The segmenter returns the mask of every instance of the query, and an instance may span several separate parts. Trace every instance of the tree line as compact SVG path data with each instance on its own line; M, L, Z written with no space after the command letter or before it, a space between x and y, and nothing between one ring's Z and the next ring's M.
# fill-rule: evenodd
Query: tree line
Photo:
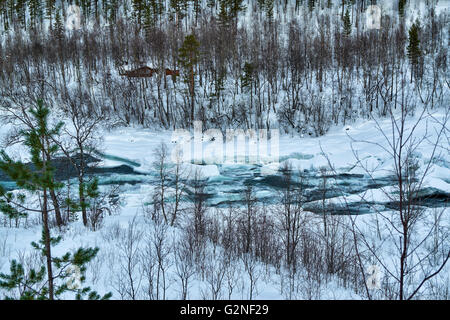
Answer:
M11 105L16 100L29 104L40 97L52 108L64 109L71 99L90 109L89 114L108 116L113 124L139 124L147 127L172 128L191 127L193 120L202 120L206 127L228 128L279 128L285 131L322 135L333 125L351 122L357 118L368 118L372 115L387 116L390 109L397 110L402 86L414 94L418 105L434 107L445 104L448 85L445 75L447 71L447 56L445 32L446 13L438 15L433 4L429 5L420 22L407 19L404 8L410 4L399 1L398 10L381 17L381 29L366 29L365 10L373 2L333 1L201 1L56 1L38 2L41 9L34 9L34 1L11 1L2 1L3 43L0 48L0 73L2 105ZM180 77L157 76L137 79L119 75L119 70L139 68L146 65L153 68L180 70ZM80 30L66 30L67 6L71 3L79 5L82 19ZM19 10L39 13L24 16L35 22L21 22ZM410 74L410 82L400 83L401 73Z

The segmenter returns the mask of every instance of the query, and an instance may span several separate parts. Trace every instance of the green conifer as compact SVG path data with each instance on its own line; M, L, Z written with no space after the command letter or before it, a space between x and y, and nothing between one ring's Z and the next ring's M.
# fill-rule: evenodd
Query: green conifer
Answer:
M344 16L343 21L344 32L346 36L348 36L350 35L352 30L352 26L350 16L349 10L347 9Z
M31 192L39 198L39 204L37 208L27 206L25 202L26 198L23 193L15 194L0 187L0 210L10 217L24 216L31 212L41 214L43 227L40 243L32 243L33 248L40 251L45 260L45 266L41 266L38 270L32 269L26 273L22 265L13 260L10 267L11 274L0 274L0 287L10 291L19 289L20 299L48 299L52 300L62 296L66 292L70 291L76 293L76 298L80 299L87 295L91 299L100 299L99 295L88 288L71 287L67 280L73 275L69 270L70 265L79 269L79 283L84 282L85 264L94 258L98 251L98 248L80 248L74 253L67 253L61 257L52 257L52 248L62 239L52 237L50 231L50 214L55 210L51 206L50 190L56 191L62 188L62 184L54 178L55 169L52 162L59 149L53 141L60 133L62 123L58 123L51 129L49 123L49 109L43 105L43 101L38 101L37 107L30 110L30 116L32 123L28 129L20 132L24 141L24 145L30 153L31 166L20 161L14 161L4 150L0 151L0 169L14 181L18 188ZM109 298L109 293L102 298Z

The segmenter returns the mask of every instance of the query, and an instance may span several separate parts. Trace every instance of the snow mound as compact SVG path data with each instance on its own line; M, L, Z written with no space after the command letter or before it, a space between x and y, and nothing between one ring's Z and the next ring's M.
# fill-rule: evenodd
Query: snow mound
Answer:
M181 172L182 178L187 179L194 179L196 175L200 178L204 179L212 177L219 176L220 172L217 166L218 165L200 165L187 163L183 163L181 166Z

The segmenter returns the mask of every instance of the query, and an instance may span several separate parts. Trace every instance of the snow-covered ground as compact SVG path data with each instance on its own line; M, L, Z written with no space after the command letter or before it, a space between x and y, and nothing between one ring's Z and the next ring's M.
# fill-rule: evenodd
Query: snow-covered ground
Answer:
M85 228L80 221L70 224L62 234L64 240L53 250L56 255L84 246L96 246L100 248L99 254L88 266L87 283L100 293L111 291L114 299L130 298L123 288L126 281L124 260L126 253L125 245L134 231L137 249L134 253L137 260L152 258L142 254L152 242L158 228L144 214L144 204L150 201L154 185L144 181L134 186L122 186L120 213L106 217L101 229L94 232ZM360 121L349 126L332 128L324 137L316 138L281 135L279 146L280 162L263 167L270 174L276 174L277 168L288 162L294 170L306 170L319 173L321 168L329 169L329 161L338 173L372 175L376 177L386 177L392 175L393 160L386 149L392 132L392 123L388 118L377 121ZM102 150L108 157L102 161L102 166L113 166L132 162L135 170L143 173L151 173L155 157L153 151L164 141L171 151L176 145L172 140L172 132L157 132L140 128L120 128L103 132L104 144ZM443 111L437 111L421 120L415 127L418 116L408 119L406 132L414 127L416 137L428 136L415 152L421 168L431 162L431 170L424 183L425 187L431 187L450 194L450 157L445 133L432 157L439 125L444 119ZM7 221L0 229L0 271L8 272L10 259L16 259L33 264L30 242L39 240L41 230L36 218L31 215L27 227L16 228L7 226ZM262 263L255 262L258 275L253 299L284 299L287 295L279 288L285 288L285 280L274 269L270 273ZM357 299L363 297L333 278L326 283L318 284L302 278L301 285L316 288L313 295L305 288L292 298ZM235 286L230 298L249 299L249 277L242 262L235 264L236 270L224 277ZM174 257L169 253L167 263L166 298L180 298L180 289ZM210 165L206 166L184 163L189 170L201 170L204 177L212 181L219 178L224 170L245 164ZM208 276L204 278L194 277L190 283L188 297L194 299L211 298ZM383 202L391 187L367 190L363 194L347 195L345 201L360 201L363 196L368 201ZM137 298L146 298L147 279L140 263L136 263L132 271L135 284L139 288ZM207 248L208 264L212 271L222 269L220 251L211 244ZM173 247L180 239L180 230L175 226L166 229L166 247ZM358 224L363 230L372 219L373 215L365 215L358 218ZM21 146L15 146L7 151L26 160L26 155L20 151ZM450 210L446 209L443 216L445 224L449 222ZM219 296L226 299L228 295L225 283ZM448 284L448 267L440 279ZM356 153L364 166L357 166ZM343 201L341 196L331 201ZM212 211L208 214L218 214L219 211ZM245 155L245 148L238 152Z
M381 119L366 121L361 120L351 125L332 128L329 133L324 136L315 138L306 136L288 135L281 135L279 141L279 161L267 164L261 163L261 171L265 170L267 174L276 174L278 170L287 164L295 171L307 171L320 173L321 168L330 172L330 163L337 174L362 174L375 179L394 175L394 160L390 153L389 145L392 141L392 123L390 119ZM418 122L418 116L408 119L405 128L405 135L414 130L413 134L415 138L427 137L415 150L420 168L425 168L431 162L423 187L432 187L444 192L450 193L450 158L448 146L448 127L438 139L440 126L446 115L441 111L437 111L426 115ZM123 164L125 160L134 162L140 165L134 167L135 171L145 173L151 172L155 157L154 152L162 142L167 145L169 155L173 152L176 146L172 139L173 131L157 132L140 128L122 128L104 133L104 152L115 160L104 159L102 166L113 166ZM248 167L253 164L244 159L240 162L213 165L203 165L184 163L184 172L194 172L198 170L204 178L220 177L222 170L239 166ZM249 150L246 144L238 144L236 148L236 154L249 156ZM205 149L210 142L201 142ZM438 146L434 149L436 142Z

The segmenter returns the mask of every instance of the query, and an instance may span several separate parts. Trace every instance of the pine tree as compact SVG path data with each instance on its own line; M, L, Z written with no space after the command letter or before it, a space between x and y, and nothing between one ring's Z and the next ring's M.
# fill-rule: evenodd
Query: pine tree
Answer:
M411 82L414 75L417 76L420 59L422 52L420 48L420 38L419 40L420 25L419 21L416 21L409 30L409 43L407 49L407 55L410 61L412 67L411 76Z
M133 14L135 18L138 25L141 25L142 19L143 14L144 16L144 10L146 6L145 1L143 0L132 0Z
M49 19L50 23L50 25L52 25L52 21L53 13L55 10L55 4L56 0L46 0L45 3L45 9L46 18Z
M398 4L399 14L400 17L403 18L405 13L406 0L399 0Z
M219 20L223 26L228 26L230 22L234 21L235 26L236 25L239 12L240 12L246 9L246 7L243 3L243 0L219 0ZM259 0L260 5L264 8L264 4L266 0Z
M55 16L55 22L53 28L53 34L57 41L58 41L60 45L64 39L64 26L61 17L60 12L58 11Z
M253 81L253 77L255 70L254 64L246 62L243 69L244 73L242 77L241 75L241 87L244 88L251 88L252 86Z
M251 63L246 62L243 69L244 73L241 77L241 87L244 91L244 89L248 89L250 93L250 110L254 109L253 108L253 86L254 82L255 66Z
M15 7L16 14L22 26L26 31L26 1L24 0L17 0Z
M162 0L150 0L144 5L143 10L143 25L145 30L148 35L151 30L151 29L155 27L158 20L163 12L163 5L161 1Z
M308 0L308 7L310 12L312 12L314 10L315 4L315 0Z
M201 9L201 5L200 0L192 0L193 4L193 7L195 15L195 23L197 24L199 14L200 14Z
M230 15L232 19L237 19L239 12L246 10L246 6L243 4L244 0L227 0L229 1L230 11Z
M80 4L82 15L82 17L86 17L89 18L91 13L91 0L80 0Z
M350 16L349 10L347 9L344 16L343 21L344 32L346 36L348 36L350 35L352 30L352 26Z
M81 274L85 263L94 257L99 249L80 249L72 256L69 252L60 258L53 257L51 248L61 240L51 237L49 224L50 220L50 214L55 211L55 206L51 207L50 202L51 198L50 191L60 190L63 185L55 180L52 162L58 150L58 146L52 142L55 137L59 136L62 123L57 123L53 128L49 128L49 109L44 106L40 99L36 108L32 108L30 112L33 122L27 130L20 131L24 142L24 146L28 148L31 156L31 166L11 159L4 151L0 151L0 169L14 181L18 187L33 193L38 197L40 206L36 208L27 207L25 203L25 197L24 193L14 194L0 187L0 210L11 217L26 215L30 212L41 213L43 228L41 241L37 244L32 242L33 247L41 252L47 263L39 271L33 270L25 277L23 267L14 261L11 263L11 275L0 274L0 286L9 290L16 288L23 288L24 283L30 279L32 285L42 281L46 272L47 276L45 284L41 289L37 290L28 287L25 291L21 292L21 298L32 299L42 299L47 298L52 300L71 288L64 284L57 284L56 280L64 280L68 276L63 272L70 264L81 268ZM77 292L77 297L89 293L91 289L87 288ZM95 293L92 297L96 297Z
M10 0L5 1L1 2L0 3L1 13L3 24L3 29L4 31L8 31L9 29L9 25L10 15L11 11L9 11L10 5Z
M188 1L186 0L170 0L170 7L172 10L173 14L175 14L175 21L178 28L180 25L180 21L184 18L186 14Z
M266 10L265 9L266 15L270 22L271 20L272 22L273 16L274 0L266 0L266 6L265 4Z
M188 83L191 100L191 121L195 120L194 119L194 107L195 85L195 67L198 63L199 58L200 54L199 49L200 45L195 36L192 34L185 37L183 44L179 50L179 61L186 73L185 81Z
M37 20L38 21L42 21L43 13L42 15L42 10L41 1L39 0L29 0L28 4L30 17L32 27L35 28Z
M146 33L147 35L155 25L155 17L152 12L151 7L146 7L143 13L143 26Z
M221 0L219 6L219 12L218 17L220 25L224 28L228 28L230 19L230 14L229 16L227 5L227 1L225 0Z
M114 24L116 22L117 14L119 9L119 5L118 0L108 0L110 1L105 1L103 2L106 8L105 7L106 10L105 11L107 16L107 20L110 25Z

